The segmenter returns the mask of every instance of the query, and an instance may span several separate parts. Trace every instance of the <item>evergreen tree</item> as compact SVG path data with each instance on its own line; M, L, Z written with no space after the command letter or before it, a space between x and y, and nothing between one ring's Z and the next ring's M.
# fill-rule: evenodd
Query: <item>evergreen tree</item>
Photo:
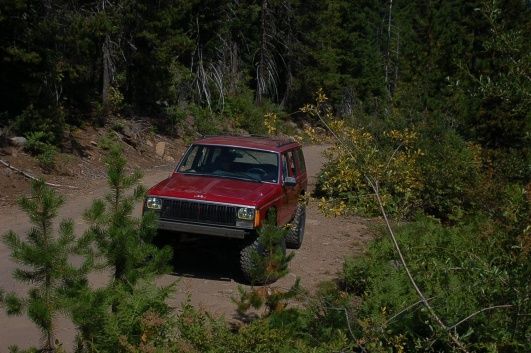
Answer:
M484 2L477 10L477 14L486 24L485 32L476 55L476 62L464 63L460 72L463 84L455 88L456 101L462 103L457 107L465 118L462 133L483 146L498 175L511 180L527 183L531 177L529 166L530 150L531 106L531 43L528 39L531 26L531 8L520 1L507 1L505 2Z
M155 275L169 271L168 263L171 258L171 250L168 246L160 251L151 241L156 232L155 215L149 212L138 218L133 217L132 213L135 203L143 199L145 191L140 182L141 175L138 171L128 174L126 167L127 162L118 145L112 145L105 159L107 167L107 177L110 189L104 200L96 200L85 213L85 218L91 225L82 240L86 242L93 241L97 261L96 268L110 270L111 274L110 284L102 288L93 289L84 284L71 288L70 297L75 298L69 305L73 320L79 331L77 339L77 352L98 350L107 351L113 347L117 350L122 338L116 330L127 330L129 323L123 321L124 316L136 322L130 325L137 325L140 316L151 310L161 315L165 315L170 311L163 301L171 292L174 285L158 288L153 282ZM141 307L122 305L122 299L126 298L143 303ZM146 290L154 295L144 298ZM130 330L131 339L137 333ZM125 339L129 340L130 336L125 335Z
M58 195L42 181L37 181L32 184L32 197L23 197L18 204L28 216L33 226L27 235L27 239L23 239L11 231L4 235L3 241L10 250L12 259L21 266L13 272L14 278L31 286L26 297L21 298L12 292L1 297L9 315L25 313L39 328L42 332L44 341L42 351L49 352L55 351L54 334L55 334L54 319L57 313L65 309L65 290L72 284L83 280L91 265L90 257L86 258L78 268L70 263L70 257L76 254L79 245L76 241L74 233L72 220L65 220L61 222L57 234L54 233L53 221L57 214L59 208L64 202L62 197Z
M145 194L145 188L140 184L141 174L137 171L127 175L126 160L119 147L115 145L110 150L105 159L107 167L107 177L110 189L104 200L96 200L93 204L85 213L85 217L90 226L86 236L94 240L97 251L96 255L102 260L101 267L110 269L112 273L112 282L134 285L138 279L166 272L168 268L168 263L171 258L171 249L167 248L160 250L150 242L156 233L155 220L155 215L149 211L139 219L132 217L132 213L135 203L142 200Z
M267 219L258 231L258 237L254 242L243 249L241 253L242 264L244 271L244 276L253 286L250 290L246 290L239 286L239 299L233 298L233 301L237 304L239 313L243 314L251 308L258 309L265 306L267 310L266 314L283 310L286 305L286 301L293 298L298 295L301 291L299 278L287 291L276 288L272 288L268 286L255 288L254 285L270 284L285 276L289 273L289 264L295 255L294 253L286 254L286 239L289 229L284 227L280 227L276 225L276 212L273 210L269 210Z

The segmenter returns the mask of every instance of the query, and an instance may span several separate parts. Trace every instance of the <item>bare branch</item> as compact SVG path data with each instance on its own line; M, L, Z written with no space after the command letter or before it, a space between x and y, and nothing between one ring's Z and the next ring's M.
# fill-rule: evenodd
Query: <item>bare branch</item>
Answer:
M504 305L500 305L484 308L471 314L458 322L452 326L448 327L447 330L449 331L456 328L459 325L470 319L475 316L483 312L496 309L505 308L510 308L514 306L515 305L510 304L506 304Z
M391 162L394 158L394 157L400 148L402 147L403 143L400 143L395 149L390 157L387 162L385 169L386 172Z
M7 167L8 168L32 180L39 180L39 179L28 173L15 167L14 167L9 163L1 159L0 158L0 163ZM78 187L68 185L64 185L46 182L44 183L47 185L53 187L60 187L74 189L78 189Z
M387 320L388 323L392 321L399 316L404 313L417 306L418 305L423 303L422 300L420 300L416 302L399 311L399 312L395 314ZM429 301L435 298L436 297L430 297L432 298L427 298L427 301Z

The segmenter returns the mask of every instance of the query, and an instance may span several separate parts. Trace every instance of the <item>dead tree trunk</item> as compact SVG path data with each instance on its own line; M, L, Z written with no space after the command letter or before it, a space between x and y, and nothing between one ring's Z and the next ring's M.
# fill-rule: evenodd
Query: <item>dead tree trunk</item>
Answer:
M267 29L268 0L263 0L261 10L261 31L260 56L257 69L256 76L257 85L256 98L256 103L260 104L262 100L262 96L265 94L266 88L266 56L268 36Z
M107 34L104 41L102 45L103 63L102 82L102 103L105 110L109 107L109 96L112 78L113 74L112 71L113 64L112 64L110 36Z
M387 30L387 48L386 52L385 71L385 82L388 94L389 100L392 94L391 89L391 85L389 75L390 77L391 55L391 36L392 12L393 0L389 0L389 4Z

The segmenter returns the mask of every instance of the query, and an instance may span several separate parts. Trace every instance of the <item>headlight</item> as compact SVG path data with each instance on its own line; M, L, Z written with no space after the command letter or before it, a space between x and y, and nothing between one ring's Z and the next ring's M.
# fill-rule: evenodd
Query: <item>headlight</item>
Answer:
M238 209L237 216L239 219L246 220L254 220L255 214L255 210L256 209L252 208L243 207Z
M148 209L159 210L162 208L162 201L160 198L154 197L147 197L146 200L146 206Z

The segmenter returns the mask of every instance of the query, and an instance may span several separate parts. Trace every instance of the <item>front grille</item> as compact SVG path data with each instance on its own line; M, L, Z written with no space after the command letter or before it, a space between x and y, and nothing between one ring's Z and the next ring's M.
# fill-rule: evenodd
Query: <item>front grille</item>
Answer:
M231 226L235 226L236 224L237 207L233 206L206 203L182 200L167 199L163 199L160 217L162 219L208 224Z

